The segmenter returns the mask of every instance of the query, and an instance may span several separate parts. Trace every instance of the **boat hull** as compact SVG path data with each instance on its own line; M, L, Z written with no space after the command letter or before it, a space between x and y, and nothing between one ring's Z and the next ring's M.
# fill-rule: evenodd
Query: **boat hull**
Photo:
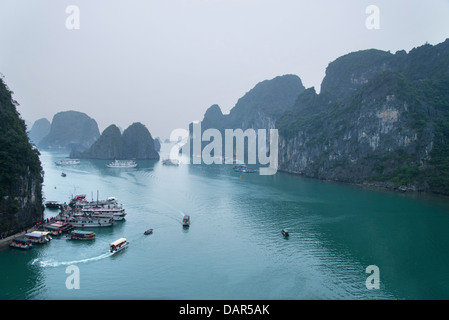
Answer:
M91 237L81 237L73 236L72 235L71 240L79 240L83 241L87 240L91 240L95 239L95 236Z
M72 219L74 218L66 220L72 227L79 228L94 228L109 227L113 225L115 220L111 219Z

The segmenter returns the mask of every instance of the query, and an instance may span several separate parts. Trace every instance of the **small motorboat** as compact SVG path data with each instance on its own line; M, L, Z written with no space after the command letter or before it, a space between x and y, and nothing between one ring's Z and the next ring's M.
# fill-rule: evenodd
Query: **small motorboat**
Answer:
M62 172L61 175L62 177L66 177L66 173Z
M286 229L282 229L281 232L285 237L288 237L289 235L289 231Z
M128 247L129 243L126 238L121 238L115 241L110 244L110 252L113 253L120 251Z
M188 227L190 224L190 217L189 215L185 215L183 218L182 222L183 226Z
M144 235L148 235L153 233L153 229L149 229L145 231L144 234Z

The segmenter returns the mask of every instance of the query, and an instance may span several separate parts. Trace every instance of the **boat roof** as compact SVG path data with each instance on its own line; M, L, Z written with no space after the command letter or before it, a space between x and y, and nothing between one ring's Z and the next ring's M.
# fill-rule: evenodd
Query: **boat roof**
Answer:
M25 237L18 237L13 239L12 240L12 241L17 242L27 242L30 240Z
M49 225L54 226L64 226L69 224L67 222L57 221Z
M110 244L110 246L114 246L113 245L115 246L127 241L126 238L121 238L119 239L118 239Z
M42 235L47 235L51 232L45 231L34 231L31 233L35 234Z
M24 235L27 237L36 238L40 238L44 236L45 235L33 233L28 233Z

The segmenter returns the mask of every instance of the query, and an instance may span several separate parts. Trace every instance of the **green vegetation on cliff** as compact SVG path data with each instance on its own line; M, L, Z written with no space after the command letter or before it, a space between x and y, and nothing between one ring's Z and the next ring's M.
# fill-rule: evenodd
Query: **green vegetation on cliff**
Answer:
M449 39L433 47L427 44L412 50L408 53L401 51L394 54L377 50L366 50L348 54L329 64L319 95L312 87L300 95L293 107L282 115L275 124L281 134L280 170L302 173L307 176L323 179L361 183L365 182L392 187L406 186L410 189L449 194Z
M16 109L17 102L13 100L11 92L1 78L0 80L0 233L15 231L31 225L42 218L43 211L41 186L43 181L43 174L38 150L32 146L26 133L26 126Z

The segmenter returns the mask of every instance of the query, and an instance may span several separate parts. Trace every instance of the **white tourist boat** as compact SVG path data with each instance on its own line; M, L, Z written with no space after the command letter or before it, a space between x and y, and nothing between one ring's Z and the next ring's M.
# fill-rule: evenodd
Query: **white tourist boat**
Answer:
M129 243L126 238L121 238L115 241L110 244L110 251L111 253L115 253L122 250L128 246L129 244Z
M65 216L64 221L68 223L72 226L76 228L90 228L109 227L113 225L114 224L114 220L111 216L105 217L100 217L82 216L72 215L67 217L66 218Z
M111 215L115 221L120 221L125 219L126 214L125 210L121 204L115 203L111 203L107 204L99 202L92 202L79 207L78 212L85 215L92 216Z
M57 166L58 165L78 165L80 164L80 160L78 159L61 159L63 160L59 160L55 162Z
M135 161L131 160L115 160L115 161L108 164L107 167L112 168L133 168L137 166L137 164Z

